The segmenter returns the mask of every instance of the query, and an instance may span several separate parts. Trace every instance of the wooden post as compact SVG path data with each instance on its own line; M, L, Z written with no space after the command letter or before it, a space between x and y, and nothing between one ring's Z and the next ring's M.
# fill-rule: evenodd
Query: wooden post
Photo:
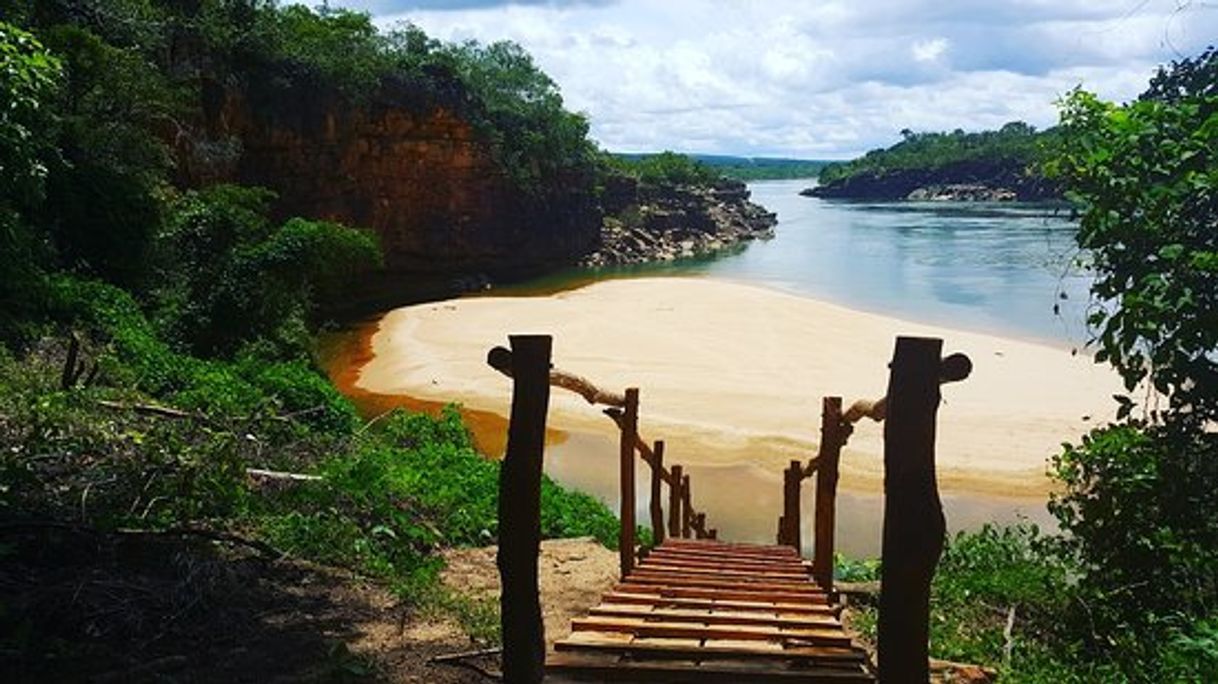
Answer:
M683 469L681 465L673 465L670 470L669 509L669 520L668 537L675 539L680 538L681 534L682 508L682 499Z
M533 683L543 681L545 645L538 590L538 561L540 538L540 493L546 417L548 408L549 390L548 379L553 338L543 335L511 336L513 391L507 447L499 478L499 544L497 564L501 577L501 625L503 637L502 669L505 681Z
M692 519L692 497L690 475L683 475L681 488L682 492L682 505L681 538L686 539L690 538Z
M707 531L707 538L711 540L718 540L717 528L712 528Z
M780 515L778 521L775 540L777 545L786 545L787 524L785 515ZM784 469L784 493L785 491L786 472Z
M663 440L657 440L654 444L651 470L650 514L654 545L659 546L664 540L665 530L661 497L661 475L663 471L663 459L665 446Z
M832 591L834 570L836 493L839 476L840 453L845 440L842 422L842 399L838 397L823 397L821 440L818 456L818 466L816 476L815 513L815 530L813 564L813 577L825 591Z
M928 652L930 584L945 543L945 521L936 484L934 446L938 405L942 339L897 337L887 393L887 414L884 431L885 499L878 632L879 672L881 682L929 682Z
M637 388L630 388L626 390L620 445L620 510L619 555L621 576L625 577L633 568L635 560L636 503L635 490L635 453L638 431L639 392Z
M802 476L802 463L793 459L784 474L784 516L786 524L785 544L794 547L797 553L801 553L801 528L800 495Z

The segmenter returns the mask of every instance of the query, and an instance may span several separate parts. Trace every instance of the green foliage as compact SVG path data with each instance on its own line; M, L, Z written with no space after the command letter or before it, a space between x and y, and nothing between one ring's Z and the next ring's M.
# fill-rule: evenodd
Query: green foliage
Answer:
M1084 571L1078 581L1083 595L1093 597L1088 621L1101 632L1137 627L1156 616L1178 611L1185 614L1204 614L1218 605L1218 509L1218 449L1212 436L1194 434L1186 438L1168 433L1160 426L1119 425L1096 429L1075 446L1069 446L1053 460L1053 473L1067 488L1052 498L1050 508L1068 535L1063 542Z
M347 279L379 263L379 252L372 234L328 222L292 219L276 229L266 216L273 194L261 189L221 185L186 194L174 207L166 231L157 243L161 265L158 321L172 339L198 355L230 355L249 342L260 339L284 351L298 353L307 347L305 319L315 297L334 297Z
M1121 107L1104 102L1084 91L1075 91L1062 104L1064 143L1060 154L1049 166L1050 171L1061 178L1083 210L1077 242L1088 251L1097 278L1092 291L1100 301L1088 321L1098 332L1097 361L1109 361L1122 375L1129 390L1145 379L1168 399L1173 419L1202 424L1218 415L1218 360L1213 353L1218 344L1218 235L1213 226L1218 222L1218 95L1198 95L1169 102L1146 98Z
M1158 393L1167 407L1135 414L1135 400L1119 395L1119 423L1095 430L1053 460L1053 474L1066 486L1050 503L1065 533L1062 550L1078 565L1073 601L1081 608L1065 621L1079 657L1088 663L1113 662L1102 675L1142 681L1202 681L1217 672L1212 627L1218 600L1218 494L1218 436L1212 430L1218 415L1218 290L1215 286L1218 265L1218 100L1212 76L1218 69L1218 54L1213 49L1160 70L1141 99L1119 107L1078 89L1062 100L1061 147L1046 164L1046 172L1060 180L1082 212L1077 239L1097 277L1092 289L1096 301L1088 321L1096 332L1096 361L1112 364L1131 392L1142 382Z
M565 111L557 85L535 65L530 55L518 44L503 41L486 45L470 42L440 48L435 54L437 59L450 66L477 100L485 114L476 120L497 149L499 162L520 188L535 195L554 190L553 183L575 180L588 183L595 158L595 148L588 139L588 123L583 115Z
M34 36L9 24L0 22L0 92L5 93L5 106L0 109L0 187L5 188L4 196L0 198L0 210L10 209L10 203L27 203L41 196L43 182L47 174L47 157L50 153L47 137L52 124L52 116L47 102L55 95L62 73L61 61L48 53Z
M44 295L42 266L46 260L37 235L24 213L40 201L44 194L46 177L55 152L49 141L54 138L55 118L49 104L55 97L62 75L62 66L31 34L0 21L0 93L5 93L5 104L0 109L0 193L0 341L15 341L25 336L25 321L39 306Z
M937 169L962 162L983 161L1012 161L1025 168L1040 158L1045 133L1038 134L1033 126L1017 121L1006 124L997 131L986 131L971 133L958 129L950 133L940 132L917 133L906 129L901 132L902 140L889 148L872 150L860 158L849 162L829 164L822 169L819 178L823 185L858 175L870 175L877 176L903 169Z
M664 184L709 185L722 179L723 175L720 171L689 156L666 150L657 154L643 155L633 158L619 155L608 157L606 161L611 168L625 173L636 178L643 183Z
M1045 199L1056 197L1057 189L1040 174L1040 163L1053 148L1059 135L1055 129L1041 132L1022 122L1010 122L999 130L968 133L958 129L950 133L916 133L909 130L902 131L902 141L888 148L872 150L853 161L827 164L820 172L817 193L822 196L890 200L903 199L915 189L928 186L950 184L980 184L1013 190L1020 199Z

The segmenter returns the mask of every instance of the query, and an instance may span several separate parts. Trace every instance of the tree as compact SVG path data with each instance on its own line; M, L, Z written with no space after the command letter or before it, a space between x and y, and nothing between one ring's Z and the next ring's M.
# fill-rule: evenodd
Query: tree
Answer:
M55 119L48 105L58 89L62 73L62 66L31 34L0 21L0 111L0 340L9 340L18 334L16 328L40 296L42 255L38 238L26 217L27 213L39 204L44 194L48 167L56 152L49 141L54 139Z
M1117 423L1096 430L1053 460L1054 475L1067 487L1049 505L1068 535L1065 542L1083 566L1078 588L1087 623L1083 633L1102 637L1091 646L1132 662L1149 657L1125 646L1149 647L1169 628L1215 614L1218 607L1218 437L1213 428L1218 420L1218 98L1213 77L1218 71L1218 53L1211 49L1194 59L1180 61L1160 70L1140 100L1118 106L1078 89L1063 99L1059 148L1045 170L1060 180L1082 212L1077 238L1095 274L1090 325L1095 333L1096 361L1110 363L1121 375L1130 393L1144 381L1164 399L1148 401L1141 412L1131 397L1117 397L1121 406Z

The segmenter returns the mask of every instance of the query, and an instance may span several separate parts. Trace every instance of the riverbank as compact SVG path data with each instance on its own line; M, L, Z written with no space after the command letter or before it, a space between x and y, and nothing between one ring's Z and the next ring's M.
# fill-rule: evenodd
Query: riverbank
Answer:
M607 281L546 297L515 298L477 297L400 308L381 318L354 386L376 395L459 402L472 411L507 415L510 382L484 364L485 352L517 331L555 334L555 365L609 387L639 386L642 391L642 426L645 437L667 439L672 453L705 466L744 464L778 473L791 458L804 459L816 448L820 397L839 394L849 401L883 395L894 336L904 334L944 337L947 351L966 351L976 364L971 379L945 388L939 426L939 479L946 490L1012 496L1043 496L1051 485L1044 474L1046 458L1113 414L1111 395L1122 389L1116 375L1065 349L988 335L915 324L761 288L707 279L668 278ZM882 484L882 430L868 423L858 428L843 456L843 487L876 492ZM552 398L550 426L565 432L598 435L612 434L612 424L576 396L556 391Z

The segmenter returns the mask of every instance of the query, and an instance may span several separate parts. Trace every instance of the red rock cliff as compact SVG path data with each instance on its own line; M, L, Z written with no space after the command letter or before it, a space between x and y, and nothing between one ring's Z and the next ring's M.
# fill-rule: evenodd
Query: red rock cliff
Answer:
M524 271L568 262L587 251L596 239L601 220L587 183L572 182L543 201L518 192L495 163L490 145L454 109L439 105L411 106L382 102L356 107L337 97L302 98L300 102L278 102L274 107L252 106L240 93L213 90L205 105L208 142L191 150L183 170L189 184L226 180L268 187L279 194L278 213L334 220L371 229L380 237L389 271L499 272Z

